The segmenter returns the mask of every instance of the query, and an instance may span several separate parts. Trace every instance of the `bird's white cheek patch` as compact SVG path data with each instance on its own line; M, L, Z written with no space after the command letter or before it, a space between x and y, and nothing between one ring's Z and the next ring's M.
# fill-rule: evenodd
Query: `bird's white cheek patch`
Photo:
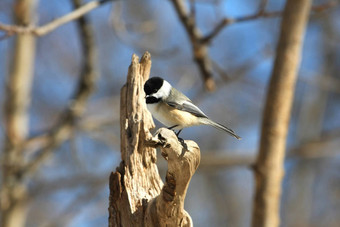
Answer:
M153 94L154 97L159 98L164 98L169 96L171 90L171 86L168 82L164 80L162 87L156 92L158 93Z

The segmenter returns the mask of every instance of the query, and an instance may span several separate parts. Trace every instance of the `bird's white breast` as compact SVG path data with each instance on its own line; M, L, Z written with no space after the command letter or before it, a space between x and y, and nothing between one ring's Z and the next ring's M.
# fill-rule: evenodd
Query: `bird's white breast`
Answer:
M148 110L152 113L153 117L163 124L168 127L171 127L177 125L179 125L173 129L180 129L200 124L197 117L188 112L182 111L172 107L168 105L163 102L158 102L160 103L147 104L147 106Z
M148 109L151 113L153 117L166 126L169 127L173 126L171 121L168 119L167 118L164 112L161 107L161 103L153 103L151 104L147 104L147 107Z

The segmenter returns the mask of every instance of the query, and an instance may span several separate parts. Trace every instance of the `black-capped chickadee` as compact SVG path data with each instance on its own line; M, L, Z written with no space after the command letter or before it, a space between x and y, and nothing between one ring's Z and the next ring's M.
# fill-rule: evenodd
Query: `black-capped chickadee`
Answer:
M177 137L183 128L198 125L209 125L226 132L238 139L241 139L234 131L228 128L209 119L198 107L193 104L191 100L182 93L177 90L170 85L167 81L159 77L153 77L148 79L144 85L144 90L146 94L146 101L147 107L152 114L155 118L170 129L178 129Z

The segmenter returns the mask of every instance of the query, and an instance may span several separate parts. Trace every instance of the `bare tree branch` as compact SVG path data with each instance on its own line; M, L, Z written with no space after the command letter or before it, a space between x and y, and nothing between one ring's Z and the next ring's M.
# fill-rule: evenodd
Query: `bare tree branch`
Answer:
M15 34L32 34L36 36L41 36L45 35L59 27L67 23L77 19L81 17L91 11L97 8L105 3L113 1L114 0L95 0L97 1L92 1L63 16L52 21L42 26L36 27L32 25L26 26L8 25L1 23L0 24L0 30L2 30L6 32L6 37L11 36Z
M306 25L311 7L311 0L288 0L284 10L281 26L280 38L277 47L277 53L270 81L263 117L261 138L259 152L254 169L256 185L253 208L253 214L252 227L278 227L280 222L279 213L282 177L283 179L283 168L284 157L286 146L286 138L289 124L291 108L293 100L298 68L300 63L300 54Z
M195 11L194 0L190 0L190 9L187 9L186 5L184 0L171 0L177 13L179 18L185 29L189 37L192 47L193 57L201 73L204 83L206 89L210 91L215 90L216 86L215 82L213 78L213 71L212 62L208 52L208 46L217 35L228 25L235 23L248 21L257 19L262 18L267 18L278 17L282 15L282 11L265 12L265 8L267 4L267 0L261 0L257 12L253 14L236 18L225 18L221 20L211 32L204 36L202 35L200 30L197 26L195 20L196 13ZM314 12L321 12L337 5L337 1L332 0L326 3L319 5L315 6L312 8Z
M318 159L330 158L335 157L340 154L340 151L336 148L340 147L340 137L339 133L331 133L330 135L322 136L321 138L306 142L302 144L292 148L288 150L285 160L301 159L305 160ZM206 155L202 155L199 171L215 171L219 169L238 167L249 168L253 167L256 162L256 152L251 150L246 151L231 151L227 154L222 150L205 150ZM160 170L166 170L167 167L164 162L160 162L158 166Z
M32 83L33 79L34 66L36 43L35 37L29 34L22 34L16 37L14 45L14 53L11 64L11 70L8 78L5 105L5 128L4 149L1 166L2 168L2 181L0 195L0 226L7 227L23 227L26 219L26 188L22 180L20 173L20 169L23 165L24 161L22 149L22 145L27 136L28 130L28 109L30 101ZM22 0L15 1L14 5L17 10L13 12L16 23L23 25L33 25L35 22L35 16L36 0Z
M335 157L340 154L339 150L337 149L340 145L339 135L333 135L304 143L287 151L286 160L299 159L318 159ZM214 170L220 168L228 168L237 166L250 167L256 164L256 155L250 155L256 153L249 150L246 154L240 155L222 155L224 156L210 154L222 154L225 152L219 151L206 151L210 155L203 156L200 165L200 170Z
M182 0L171 0L178 15L190 39L192 47L194 60L195 60L201 72L206 89L210 91L214 90L216 86L213 77L213 71L210 57L209 56L207 46L201 42L202 38L201 32L195 23L195 19L192 14L191 15L189 11Z
M260 12L253 14L236 18L226 18L222 19L212 31L202 38L201 42L203 43L210 44L211 41L228 25L230 25L234 23L244 22L261 18L265 18L276 17L283 15L281 11L277 11L269 12L260 11Z
M225 18L220 21L212 31L202 38L201 42L209 44L212 40L214 38L227 26L232 24L241 22L245 22L258 19L267 18L279 17L282 16L283 11L277 11L267 12L266 13L265 8L267 1L268 0L263 0L265 1L261 1L258 11L254 14L249 15L235 18ZM329 2L318 5L312 7L312 11L315 12L321 12L329 9L338 5L338 1L329 1Z
M268 0L261 0L259 4L258 11L259 12L264 12L268 2Z
M80 36L79 35L82 45L83 55L84 57L82 70L80 74L80 79L73 98L69 108L64 111L56 125L47 136L47 142L44 147L37 151L35 157L26 166L23 170L24 175L32 174L51 153L57 147L67 139L68 139L73 129L77 119L83 114L88 99L94 89L97 73L95 68L96 60L96 52L94 40L94 35L91 26L87 20L83 15L78 21ZM80 4L79 0L74 0L75 7L78 7Z

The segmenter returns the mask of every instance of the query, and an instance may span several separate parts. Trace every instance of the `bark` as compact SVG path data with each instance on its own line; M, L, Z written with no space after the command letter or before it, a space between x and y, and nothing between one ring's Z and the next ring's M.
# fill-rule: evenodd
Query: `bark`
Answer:
M24 226L26 215L26 188L21 179L20 166L23 166L22 144L26 138L28 130L28 116L27 112L32 82L35 53L35 37L29 34L21 34L16 37L14 48L14 53L11 65L11 71L8 80L5 107L5 129L6 137L4 143L4 150L2 164L2 179L0 211L1 211L1 226L6 227L17 227ZM16 23L22 26L32 26L34 23L36 0L17 0L14 7L14 15Z
M110 180L109 217L109 226L192 226L191 218L184 209L184 201L188 185L191 178L199 164L200 156L198 145L191 141L179 142L175 134L171 131L166 129L162 129L157 132L153 138L149 131L154 126L151 115L146 109L145 96L143 89L144 82L148 79L151 66L150 53L145 53L140 62L137 56L133 55L131 64L128 71L127 82L123 87L121 91L121 117L120 121L121 127L121 155L122 161L116 172L111 173ZM162 155L168 160L168 170L165 184L161 181L156 164L156 146L161 146Z
M277 53L267 95L266 103L264 109L260 147L259 152L255 166L255 177L256 183L253 212L252 226L271 227L279 226L279 213L281 189L281 184L284 173L283 166L284 158L284 154L286 147L286 138L289 124L291 108L294 94L294 91L300 59L303 37L311 6L311 0L288 0L285 7L281 27L280 37L277 48Z

